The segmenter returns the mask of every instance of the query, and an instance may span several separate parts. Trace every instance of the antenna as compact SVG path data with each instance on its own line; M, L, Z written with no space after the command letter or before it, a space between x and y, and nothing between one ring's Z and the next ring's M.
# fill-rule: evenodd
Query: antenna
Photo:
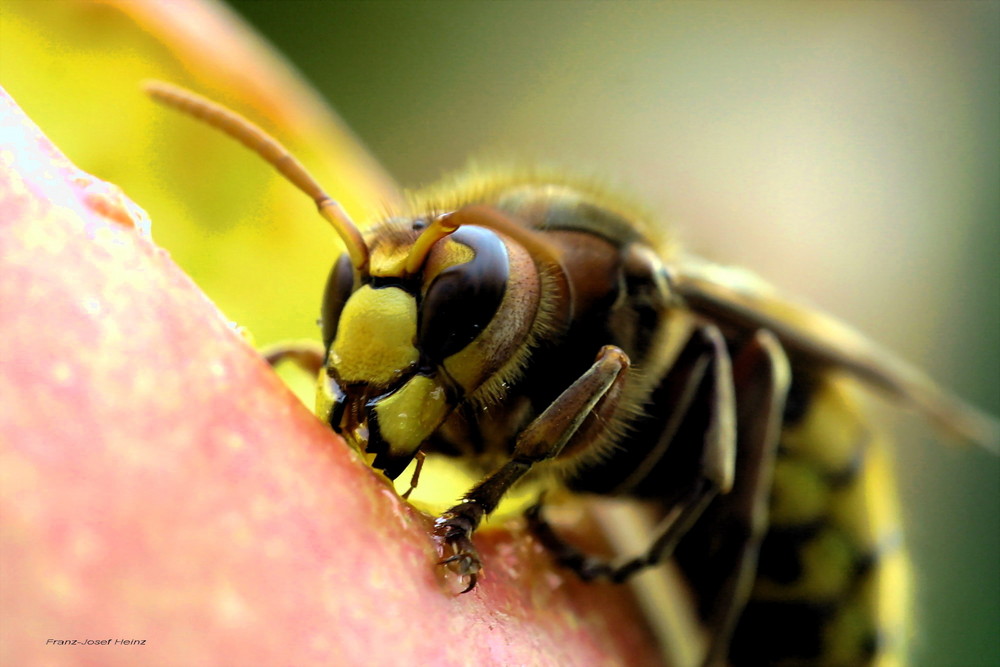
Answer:
M367 275L369 251L360 232L341 205L327 195L303 165L278 141L258 126L239 114L210 100L183 88L158 81L148 81L143 84L143 89L155 101L194 117L220 130L254 151L275 168L290 182L314 200L320 213L333 227L345 245L355 271L360 275Z
M404 270L407 275L413 275L420 271L431 249L435 243L453 233L458 229L459 225L451 222L448 216L440 216L432 221L420 234L412 246L408 254Z

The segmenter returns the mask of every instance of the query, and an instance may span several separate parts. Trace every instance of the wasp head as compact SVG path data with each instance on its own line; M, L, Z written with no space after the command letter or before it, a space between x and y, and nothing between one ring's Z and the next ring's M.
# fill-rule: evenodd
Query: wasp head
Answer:
M450 227L437 221L391 221L374 229L367 238L371 266L362 275L344 254L332 269L324 296L322 322L327 361L318 386L317 413L356 448L374 458L371 464L391 478L399 476L422 445L437 430L459 403L473 395L494 396L522 359L537 300L523 284L536 274L530 258L520 249L512 251L497 232L473 225ZM512 254L514 263L531 267L520 281L511 279ZM527 298L512 298L527 291Z

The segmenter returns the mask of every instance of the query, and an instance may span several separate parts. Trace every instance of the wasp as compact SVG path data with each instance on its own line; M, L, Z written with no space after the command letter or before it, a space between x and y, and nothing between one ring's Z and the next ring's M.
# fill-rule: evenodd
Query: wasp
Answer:
M546 521L541 500L527 511L527 524L560 564L589 579L621 580L672 557L698 596L698 610L711 636L703 664L868 664L880 658L900 633L886 607L905 583L905 563L893 512L880 499L890 481L876 443L879 434L856 401L856 385L866 385L910 406L959 438L996 446L998 423L952 397L919 372L828 317L790 303L755 278L685 256L641 212L599 188L532 171L494 178L474 174L414 196L409 211L380 220L363 232L278 142L248 120L193 93L158 83L146 88L155 99L201 119L251 147L312 199L347 248L330 271L321 307L322 346L282 345L266 355L272 364L288 358L317 375L317 415L392 480L412 463L429 453L461 458L483 470L483 478L435 521L435 532L446 553L440 564L461 577L472 591L483 566L472 536L516 483L531 479L554 480L573 492L643 498L659 508L658 522L645 553L619 562L583 554Z

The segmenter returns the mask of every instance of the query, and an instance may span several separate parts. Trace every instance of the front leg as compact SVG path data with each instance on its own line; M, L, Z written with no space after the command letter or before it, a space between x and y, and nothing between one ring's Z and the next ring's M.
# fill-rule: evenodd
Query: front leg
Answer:
M628 357L622 350L613 346L605 346L600 351L594 364L569 387L518 435L511 460L474 487L466 494L461 502L442 514L435 523L435 531L444 543L448 556L441 561L457 574L468 578L468 584L463 593L475 587L481 563L471 538L484 517L493 512L507 491L530 470L535 463L558 456L568 442L603 398L616 402L629 365ZM604 403L602 412L609 407Z

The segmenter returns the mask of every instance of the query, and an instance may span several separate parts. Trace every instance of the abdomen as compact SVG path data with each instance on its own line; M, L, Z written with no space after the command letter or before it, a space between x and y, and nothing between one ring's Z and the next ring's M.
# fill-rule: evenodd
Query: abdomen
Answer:
M852 380L827 373L806 391L801 384L794 389L781 440L770 503L770 526L761 548L758 571L749 602L737 626L730 653L733 664L846 665L895 664L902 660L909 592L908 567L898 520L895 489L882 436L857 400Z

